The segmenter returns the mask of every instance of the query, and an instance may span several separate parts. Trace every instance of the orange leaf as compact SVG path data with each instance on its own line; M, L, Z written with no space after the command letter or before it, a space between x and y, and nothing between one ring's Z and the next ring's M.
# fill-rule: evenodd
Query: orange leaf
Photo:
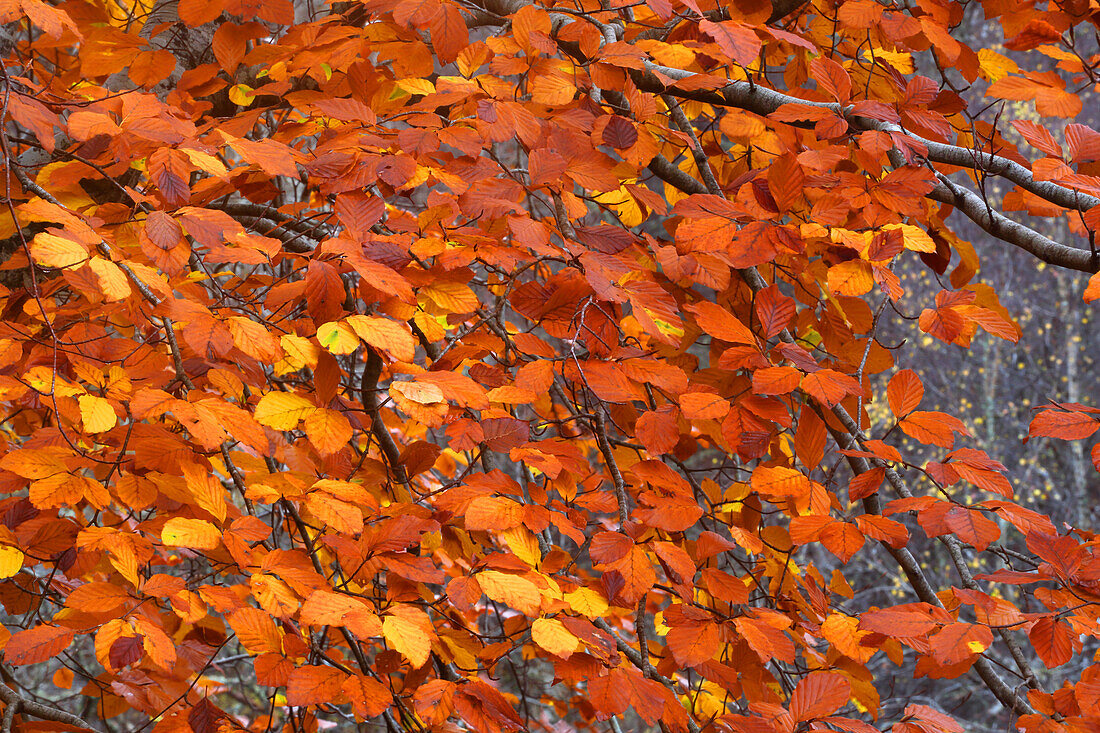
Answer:
M1091 303L1099 299L1100 299L1100 273L1096 273L1089 278L1083 297L1085 303Z
M855 526L846 522L837 521L827 526L822 529L820 539L823 546L835 555L843 562L848 562L851 558L863 545L865 541L863 533Z
M773 284L758 292L755 299L754 308L763 328L763 335L767 338L771 338L779 334L787 325L796 313L796 304L794 299L782 294L777 286Z
M416 343L408 327L387 318L375 316L351 315L345 321L363 341L376 348L385 350L399 361L411 362L414 358Z
M41 663L56 657L69 646L75 634L70 628L46 625L40 625L15 632L4 646L5 661L14 666L18 666Z
M379 716L393 705L393 694L382 684L376 680L363 674L355 674L347 677L342 683L342 692L349 700L357 717L365 720Z
M472 531L481 530L506 530L520 525L524 516L523 506L512 500L499 497L480 497L472 500L465 513L465 528Z
M985 550L990 544L999 538L1001 533L998 525L983 515L979 510L961 506L953 506L945 515L944 520L948 528L964 541L972 545L979 551Z
M123 588L108 582L97 581L85 584L74 589L65 600L65 605L90 613L109 612L119 608L134 600Z
M635 430L638 438L651 455L660 455L671 451L678 444L680 436L675 406L660 407L657 411L650 411L643 413L636 423Z
M941 412L916 411L911 413L901 420L899 425L906 434L918 441L950 449L954 441L954 432L969 437L969 432L963 423L956 418Z
M724 418L730 409L728 401L715 394L703 392L694 392L681 395L679 400L681 410L685 418L703 420Z
M353 430L347 418L339 412L326 409L317 409L306 417L303 424L304 429L311 442L321 455L330 455L347 446L353 435Z
M674 658L678 664L689 667L695 667L711 659L722 646L718 625L711 623L694 624L673 626L666 635L666 642Z
M1100 416L1089 412L1074 410L1061 410L1053 408L1047 408L1037 413L1029 425L1029 437L1042 436L1068 440L1076 440L1088 438L1100 428Z
M929 639L932 653L935 659L941 664L949 666L973 659L984 651L992 644L993 638L992 633L988 627L969 623L952 623L945 626Z
M861 629L879 633L895 638L919 638L925 635L937 627L937 623L933 620L928 612L914 604L907 606L873 610L862 614L859 625Z
M151 88L167 78L176 68L176 57L170 52L163 49L152 50L139 52L131 62L127 70L130 78L137 84L146 88Z
M1051 616L1044 616L1035 622L1028 632L1028 637L1040 659L1048 669L1059 667L1069 662L1073 655L1075 635L1070 625Z
M914 371L907 369L900 371L891 378L887 390L888 403L895 416L902 418L914 410L919 404L923 397L924 389L921 381Z
M800 371L791 367L779 366L754 370L752 375L753 393L765 395L775 395L788 394L798 387L803 375Z
M253 654L268 652L278 653L282 651L282 634L270 615L260 609L249 607L244 607L230 614L227 620L244 649Z
M350 676L331 666L311 666L300 667L291 672L287 687L286 697L288 705L303 706L324 703L330 703L339 698L344 683Z
M699 29L714 39L722 51L739 64L747 66L755 60L760 51L762 43L752 27L733 21L723 21L716 23L704 19L699 22Z
M811 484L809 479L799 471L784 467L775 467L759 466L753 472L751 479L751 486L753 490L765 496L781 498L800 497L809 493L811 489Z
M829 290L835 295L854 297L858 297L870 292L875 285L870 263L863 260L850 260L834 266L829 269L827 279Z
M804 376L801 385L802 389L827 407L833 407L849 395L859 395L865 393L859 382L849 375L829 369L823 369Z
M851 683L843 674L832 672L815 672L800 680L790 698L790 711L796 722L807 721L828 716L847 703L851 692Z
M738 343L755 345L756 339L752 332L735 316L717 304L707 301L702 301L685 308L695 313L697 322L702 329L714 338L731 343Z

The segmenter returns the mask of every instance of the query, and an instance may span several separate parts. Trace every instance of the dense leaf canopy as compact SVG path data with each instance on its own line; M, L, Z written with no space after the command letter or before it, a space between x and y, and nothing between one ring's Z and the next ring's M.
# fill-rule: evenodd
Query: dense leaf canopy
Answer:
M326 4L279 0L2 0L0 34L4 179L0 305L0 564L3 730L196 731L591 731L945 733L965 730L1090 731L1100 726L1100 561L1090 529L1053 522L1041 496L1023 493L950 407L951 392L929 399L919 372L937 369L914 333L961 351L990 340L1027 341L986 262L1078 275L1070 290L1081 313L1100 293L1094 235L1100 224L1100 134L1087 124L1097 103L1097 0L730 0L356 0ZM1100 428L1100 410L1060 398L1049 384L1027 438L1083 441Z

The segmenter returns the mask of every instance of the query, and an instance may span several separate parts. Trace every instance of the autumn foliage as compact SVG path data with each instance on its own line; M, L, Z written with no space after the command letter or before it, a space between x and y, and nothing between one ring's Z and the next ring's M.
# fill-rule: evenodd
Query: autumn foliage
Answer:
M1100 558L1090 529L1056 524L957 416L928 408L919 338L883 339L888 323L963 349L987 339L1028 340L980 270L987 257L1092 274L1100 219L1100 133L1083 123L1096 73L1096 1L648 0L354 0L334 3L255 0L2 0L0 107L5 188L0 303L0 650L0 730L196 731L566 731L959 733L965 729L1089 732L1100 728ZM1100 408L1063 401L1052 384L1025 439L1087 440L1100 429ZM969 700L948 710L935 691L961 679ZM1100 278L1080 277L1081 310L1100 296ZM968 44L965 25L980 24L995 44Z

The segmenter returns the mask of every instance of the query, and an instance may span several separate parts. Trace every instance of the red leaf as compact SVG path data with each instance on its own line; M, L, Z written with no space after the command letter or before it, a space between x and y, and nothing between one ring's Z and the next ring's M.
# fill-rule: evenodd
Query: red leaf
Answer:
M633 146L638 139L638 135L633 123L621 116L615 115L610 117L602 133L603 142L619 150L624 150Z
M194 733L216 733L219 729L218 722L226 717L225 713L205 697L191 708L187 716L188 725Z
M108 653L108 659L111 666L117 670L134 663L141 659L144 655L143 636L124 636L117 639L112 643Z
M489 418L481 421L481 425L484 436L485 445L492 451L505 452L526 443L529 437L529 425L524 421L513 418Z
M153 211L148 214L145 224L145 232L151 242L158 247L164 250L170 250L180 243L183 234L181 226L173 217L162 211Z

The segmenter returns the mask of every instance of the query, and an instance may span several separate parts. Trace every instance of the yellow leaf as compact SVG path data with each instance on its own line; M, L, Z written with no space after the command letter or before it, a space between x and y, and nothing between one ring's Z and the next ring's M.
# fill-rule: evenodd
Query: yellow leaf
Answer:
M228 172L225 166L215 157L209 154L192 148L181 147L177 149L187 155L192 164L207 173L215 177L222 178L226 177Z
M49 366L34 366L23 373L22 380L32 388L43 395L70 396L82 394L85 390L71 383Z
M41 233L36 235L30 245L31 255L35 263L46 267L65 268L81 264L88 259L88 253L84 246L72 240L48 233Z
M618 214L620 219L625 226L632 227L640 225L644 218L641 208L638 203L628 191L624 185L617 190L610 191L593 196L595 200L608 206Z
M412 402L425 405L444 402L444 396L442 390L436 384L405 381L391 383L390 391L396 392Z
M295 394L280 392L269 392L262 397L256 407L254 416L257 422L276 430L290 430L295 428L300 420L314 412L317 408L305 398Z
M332 354L337 355L349 354L355 351L359 346L359 338L349 325L343 322L328 322L317 329L317 338L321 345Z
M542 559L541 551L539 547L537 539L533 533L525 527L517 526L501 532L501 537L513 553L532 568L538 567Z
M887 63L900 73L907 74L914 73L915 69L913 59L911 54L904 52L893 52L880 48L876 47L872 49L864 49L863 56L867 61L875 60Z
M89 269L93 272L100 287L101 293L106 301L115 301L127 298L131 293L131 287L126 275L116 264L101 257L93 256L88 262Z
M443 311L453 313L469 313L477 310L479 303L477 296L469 286L461 283L446 281L432 283L419 289L419 294L425 296Z
M294 335L285 335L280 338L280 345L284 353L283 357L274 367L278 375L298 370L304 367L316 368L320 348L307 338Z
M19 572L22 568L24 557L24 553L17 548L10 546L0 546L0 578L10 578Z
M230 88L229 93L230 101L237 105L244 107L250 106L255 99L255 89L245 84L237 84Z
M829 290L835 295L857 297L868 293L875 286L870 264L862 260L848 260L830 268L827 275L827 282Z
M376 316L352 315L347 318L346 322L360 339L373 347L386 350L399 361L410 362L414 359L416 343L408 327L387 318Z
M109 401L101 397L90 395L82 395L78 399L84 430L88 433L99 433L107 431L114 427L117 421L117 417L114 409Z
M541 605L541 595L537 586L531 581L521 576L490 570L479 572L476 577L484 593L492 600L506 604L528 615L536 615Z
M569 605L572 610L592 619L602 616L608 609L609 605L607 601L601 594L587 587L583 587L564 595L564 599Z
M304 429L311 442L321 455L329 455L338 451L349 443L354 433L349 422L343 414L332 410L324 409L319 409L306 416L304 423Z
M532 639L539 646L550 653L567 660L578 648L580 640L566 628L559 619L539 618L533 622L531 629Z
M893 230L897 229L902 232L903 240L903 246L907 249L919 252L932 253L936 251L936 246L929 234L919 227L908 224L890 224L882 227L885 230Z
M407 78L396 81L397 86L413 95L427 95L435 93L435 87L432 82L426 79L414 78Z
M218 547L221 543L221 534L217 527L208 521L197 519L178 517L173 517L166 522L161 532L161 540L164 545L176 546L210 550Z
M410 607L391 608L391 615L386 616L381 624L384 638L416 668L422 667L427 661L430 655L432 639L431 622L423 612ZM424 616L421 620L417 614Z
M1019 73L1019 68L1015 62L1003 55L990 49L980 49L977 53L981 75L989 82L996 82L1009 75Z

